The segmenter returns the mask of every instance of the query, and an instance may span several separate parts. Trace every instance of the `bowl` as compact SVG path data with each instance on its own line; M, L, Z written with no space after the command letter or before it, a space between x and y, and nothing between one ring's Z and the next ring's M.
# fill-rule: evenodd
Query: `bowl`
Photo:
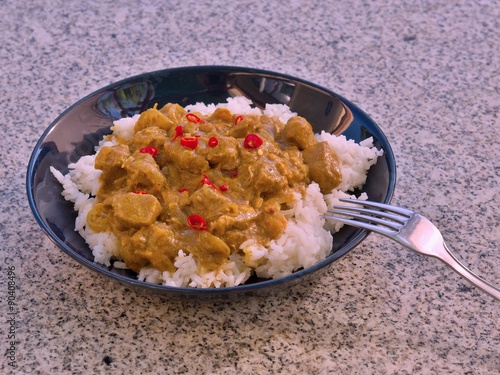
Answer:
M328 257L311 267L299 270L285 277L266 280L253 277L244 285L222 288L184 288L159 285L139 281L133 271L104 266L94 262L91 250L80 235L74 231L75 213L72 203L65 201L61 195L62 187L49 170L52 165L64 174L68 173L68 164L77 161L80 157L94 152L94 147L104 135L109 134L113 120L139 113L158 103L159 107L169 102L177 103L183 106L202 102L207 104L225 102L228 97L243 96L248 98L258 107L264 107L266 103L276 103L287 104L291 110L308 119L317 133L322 130L343 135L357 142L373 136L375 146L385 153L369 171L367 181L360 192L366 192L371 200L386 203L392 199L396 180L396 170L393 152L386 137L378 125L365 113L351 102L330 90L304 80L287 75L258 69L224 66L195 66L155 71L128 78L107 86L85 97L64 111L45 131L34 147L27 170L27 194L31 210L45 234L65 253L89 269L93 274L114 280L141 293L156 295L171 299L196 300L229 300L252 296L258 296L281 292L297 284L318 276L329 266L340 259L364 240L368 231L346 227L336 234L332 251Z

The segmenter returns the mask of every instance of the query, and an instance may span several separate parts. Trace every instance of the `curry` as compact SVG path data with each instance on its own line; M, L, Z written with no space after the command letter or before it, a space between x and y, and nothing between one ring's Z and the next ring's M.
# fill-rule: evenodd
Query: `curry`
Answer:
M283 212L293 202L295 193L303 193L308 184L315 180L325 194L340 184L342 178L337 157L327 144L316 139L311 124L299 116L293 116L285 125L276 118L263 115L236 115L224 108L219 108L206 117L198 113L189 113L181 106L170 103L160 108L154 107L142 113L135 125L133 139L118 139L114 146L103 146L96 156L95 168L102 171L96 203L87 216L87 223L92 230L98 232L112 232L117 239L118 251L129 268L137 272L144 267L153 267L161 271L175 272L174 262L179 250L193 255L205 271L216 270L227 261L231 253L238 252L241 244L249 239L265 244L281 235L288 224Z

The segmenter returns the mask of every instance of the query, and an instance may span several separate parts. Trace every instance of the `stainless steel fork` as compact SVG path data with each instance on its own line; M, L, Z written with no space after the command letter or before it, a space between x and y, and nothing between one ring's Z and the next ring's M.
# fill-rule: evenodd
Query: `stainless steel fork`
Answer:
M496 299L500 301L500 290L479 277L461 263L451 252L445 243L442 235L435 225L423 216L406 209L400 208L385 204L353 199L339 199L347 205L337 206L327 212L325 218L333 220L352 226L369 230L386 236L398 242L404 246L420 254L438 258L470 282Z

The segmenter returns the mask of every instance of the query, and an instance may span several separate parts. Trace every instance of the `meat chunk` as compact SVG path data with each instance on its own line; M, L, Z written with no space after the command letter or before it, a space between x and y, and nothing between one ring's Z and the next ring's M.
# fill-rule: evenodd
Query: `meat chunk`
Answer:
M269 200L264 203L262 207L261 220L261 227L270 238L275 239L283 232L287 225L287 220L283 213L281 213L280 206L277 201Z
M122 168L123 164L127 159L130 155L129 147L126 145L120 144L113 146L106 146L102 147L96 156L95 163L95 168L103 171L101 178L106 182L110 182L115 180L123 176L125 172Z
M172 119L168 118L161 112L155 108L150 108L142 113L136 123L134 127L134 131L137 132L151 126L156 126L166 130L168 130L172 128L176 125Z
M258 159L252 164L249 163L241 166L239 169L239 177L244 185L256 192L256 196L263 194L280 194L288 185L288 180L278 169L278 165L274 162L267 159Z
M140 190L150 193L159 193L165 185L166 181L153 157L149 154L136 152L124 162L124 167L127 173L127 189L130 191Z
M135 255L145 257L153 267L161 271L167 271L174 272L175 270L174 262L178 251L178 246L174 231L169 228L167 224L157 222L147 227L143 227L134 234L131 238L131 246L133 247Z
M167 131L155 126L151 126L153 127L148 127L136 133L132 140L129 143L129 145L131 152L140 151L142 148L151 146L156 148L157 152L158 152L155 157L157 164L162 165L166 164L165 158L165 154L163 145L169 138Z
M283 135L287 143L297 146L299 150L303 150L317 143L311 124L304 118L300 116L295 116L289 119L283 131Z
M258 163L261 165L257 165L255 178L254 181L254 185L257 190L263 193L278 192L285 189L289 185L286 177L279 173L277 169L276 164L272 163Z
M167 103L166 105L162 107L159 111L169 120L170 120L173 125L177 125L183 122L186 114L186 110L181 106L179 104L171 103Z
M317 183L323 193L329 193L333 189L339 185L342 179L339 162L335 153L327 142L319 142L305 149L302 153L305 162L309 168L309 178Z
M139 273L142 268L148 265L148 259L143 256L136 251L138 250L132 242L129 236L118 236L117 239L118 240L117 247L120 255L129 268L135 272Z
M225 263L231 252L227 244L218 237L207 231L196 231L195 235L187 235L182 239L190 241L185 241L183 248L200 260L200 264L208 270L215 269Z
M231 200L224 194L223 194L214 187L207 185L203 185L200 189L196 190L191 196L191 201L193 212L206 212L205 218L208 222L214 220L221 215L233 212L238 213L237 205L233 204Z
M236 125L235 125L229 129L228 134L229 136L237 138L244 138L247 134L256 132L260 129L261 125L261 120L259 116L251 115L245 115L241 121Z
M166 142L164 145L165 153L165 157L168 162L174 164L179 170L188 172L194 174L201 173L209 169L209 164L205 157L197 152L198 151L182 146L177 140L173 142Z
M232 122L233 116L233 114L226 108L216 108L215 110L209 117L210 120L221 120L224 122L228 123Z
M114 217L122 228L139 228L142 226L147 226L153 224L160 213L162 209L161 204L155 196L148 194L126 193L113 197L111 201L112 213Z
M165 130L155 126L151 127L148 127L136 133L133 138L129 144L132 152L139 150L143 147L152 146L156 147L158 149L162 148L165 141L168 140L168 134Z
M239 161L238 144L237 140L231 137L220 136L216 137L218 144L213 147L207 147L202 151L205 155L206 160L215 168L219 168L222 170L232 170L238 167Z
M245 204L240 205L226 205L223 213L218 217L216 221L212 222L210 226L211 233L220 236L224 235L224 239L228 246L234 250L238 249L240 244L245 240L243 239L235 244L235 242L230 239L235 237L230 235L229 238L226 234L229 230L243 236L248 233L249 229L254 221L258 218L259 213L255 209L250 206Z
M262 116L261 121L261 127L260 131L262 132L265 131L270 134L273 140L279 140L281 134L285 127L285 125L275 117Z

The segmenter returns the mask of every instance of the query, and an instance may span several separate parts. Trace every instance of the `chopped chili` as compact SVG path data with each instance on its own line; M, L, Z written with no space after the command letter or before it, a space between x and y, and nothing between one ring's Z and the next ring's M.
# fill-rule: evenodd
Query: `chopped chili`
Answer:
M236 117L234 121L234 124L237 125L238 125L238 123L242 121L244 117L241 115L240 115Z
M244 142L244 147L248 149L254 149L258 148L263 144L263 140L256 134L251 133L246 136Z
M208 146L214 148L212 147L216 147L219 143L219 140L215 137L210 137L212 138L209 138L208 142Z
M133 192L136 194L143 195L147 195L148 193L146 191L136 190Z
M204 122L201 118L196 115L192 113L187 113L186 116L187 120L193 123L197 123L204 124Z
M158 153L158 149L156 147L152 146L148 146L140 149L140 153L146 153L152 155L153 157Z
M180 193L185 192L189 192L189 189L187 188L182 188L178 189L179 194Z
M201 182L202 186L204 184L211 184L211 182L209 178L206 174L203 174L203 178Z
M202 216L198 215L191 215L187 218L187 222L190 227L196 230L207 230L207 224L205 220Z
M180 139L180 144L185 147L192 149L194 149L197 147L198 143L198 138L200 137L184 137Z
M220 189L214 183L210 181L209 177L205 174L203 174L203 178L201 182L202 185L208 185L217 190Z
M172 140L173 141L184 134L184 132L182 126L181 127L180 125L175 127L175 135Z
M222 192L227 191L229 188L229 186L225 184L224 184L220 186L219 185L219 190Z

